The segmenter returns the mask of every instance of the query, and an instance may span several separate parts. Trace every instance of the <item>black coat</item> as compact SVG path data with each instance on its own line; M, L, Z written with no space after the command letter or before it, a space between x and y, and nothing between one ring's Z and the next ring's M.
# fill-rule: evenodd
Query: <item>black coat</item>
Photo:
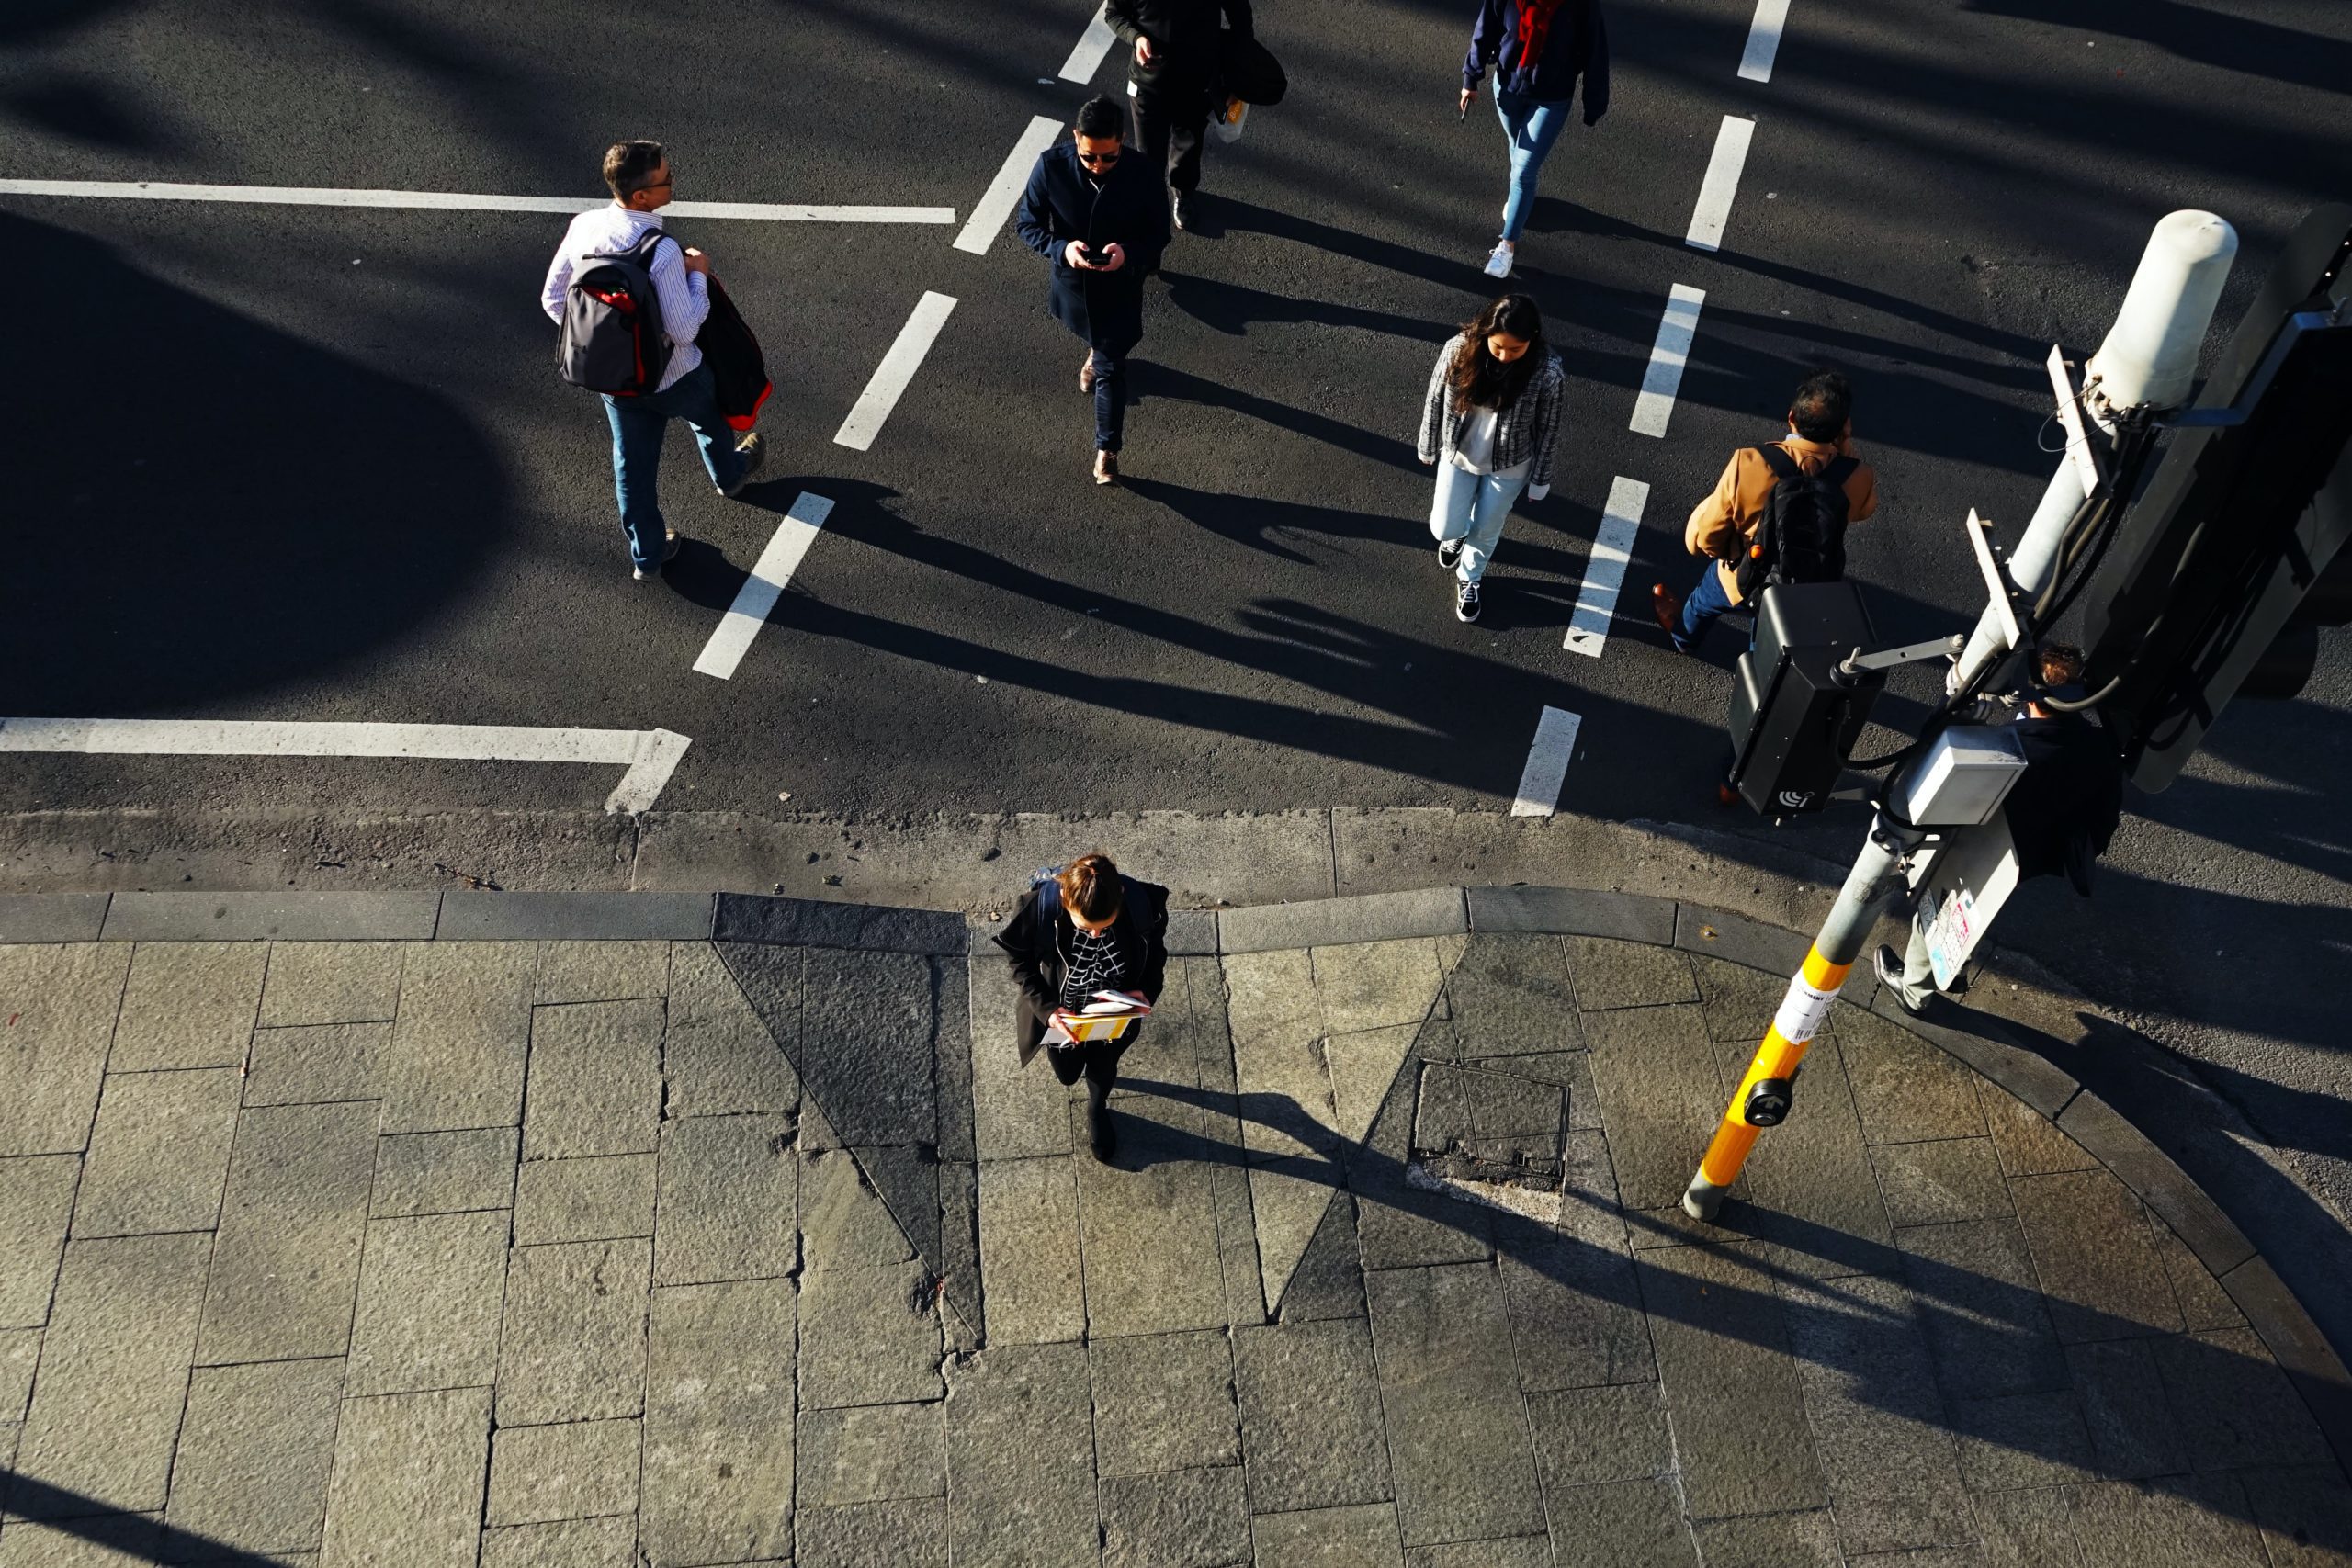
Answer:
M1161 178L1132 147L1114 164L1098 189L1078 164L1074 141L1065 141L1041 153L1015 215L1015 230L1025 245L1051 261L1050 313L1091 346L1114 355L1125 355L1142 336L1142 298L1145 279L1157 269L1170 236L1169 202ZM1069 265L1063 253L1073 239L1097 251L1114 242L1125 248L1125 265L1114 272L1085 271Z
M1250 0L1106 0L1105 16L1116 35L1131 48L1140 37L1150 39L1155 55L1148 66L1130 56L1129 81L1140 91L1205 89L1216 73L1220 54L1221 18L1229 18L1233 31L1247 38L1253 29Z
M1043 897L1035 886L1024 892L1021 908L992 941L1004 951L1020 994L1016 1008L1015 1029L1021 1062L1025 1066L1038 1050L1051 1013L1058 1009L1075 927L1052 884L1046 884ZM1110 932L1120 952L1122 983L1105 988L1140 991L1148 1002L1156 1003L1165 983L1168 896L1166 887L1123 876L1125 904Z
M2004 811L2016 850L2020 878L2064 874L2081 894L2089 894L2093 863L2107 847L2119 822L2121 804L2121 765L2104 731L2079 716L2059 715L2046 718L2022 717L2014 726L2028 766L2004 801Z

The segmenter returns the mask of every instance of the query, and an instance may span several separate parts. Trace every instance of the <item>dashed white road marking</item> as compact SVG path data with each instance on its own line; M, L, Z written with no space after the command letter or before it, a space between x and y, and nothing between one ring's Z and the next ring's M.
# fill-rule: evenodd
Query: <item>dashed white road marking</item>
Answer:
M605 803L607 813L636 814L650 809L691 740L668 729L623 730L431 724L14 717L0 719L0 752L239 756L402 758L626 765L627 772Z
M1108 23L1104 6L1099 7L1058 73L1061 80L1082 84L1091 83L1116 39L1116 34Z
M1546 705L1544 709L1510 815L1516 817L1548 817L1555 813L1566 773L1571 759L1581 718L1578 715Z
M134 182L103 182L0 179L0 195L361 208L576 213L605 206L610 197L539 197L379 189L354 189ZM780 221L944 225L956 222L953 208L679 201L663 208L664 216Z
M721 680L730 679L822 527L834 503L828 498L803 491L796 499L692 669Z
M1028 178L1039 154L1054 143L1063 129L1057 119L1035 115L1021 135L984 194L974 206L953 247L976 254L985 254L1006 223L1027 184Z
M1719 249L1737 188L1754 129L1754 120L1727 115L1723 119L1696 203L1685 243L1695 249L1710 252Z
M1563 648L1595 658L1601 657L1649 491L1647 483L1618 476L1613 481Z
M836 443L861 451L869 450L882 426L905 390L957 301L955 298L926 290L835 436Z
M1790 0L1758 0L1737 73L1740 79L1760 82L1770 81L1777 51L1785 26Z
M1704 290L1679 283L1672 288L1630 424L1631 431L1657 437L1665 436L1705 296Z

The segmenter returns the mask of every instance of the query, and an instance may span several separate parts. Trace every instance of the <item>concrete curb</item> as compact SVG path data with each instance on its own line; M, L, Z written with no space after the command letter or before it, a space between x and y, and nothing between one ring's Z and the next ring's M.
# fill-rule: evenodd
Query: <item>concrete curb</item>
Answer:
M955 956L973 951L973 927L963 914L734 894L388 892L384 893L78 893L0 897L0 945L100 941L704 940ZM1904 1013L1864 970L1849 999L1921 1036L2054 1122L2160 1216L2223 1287L2305 1400L2341 1461L2352 1470L2352 1375L2290 1290L2211 1197L2139 1129L2035 1049L2029 1026L1938 1000L1921 1019ZM1671 947L1774 973L1793 973L1810 944L1805 935L1719 909L1657 897L1559 886L1437 887L1212 911L1170 911L1170 949L1189 955L1216 955L1482 932L1601 936Z

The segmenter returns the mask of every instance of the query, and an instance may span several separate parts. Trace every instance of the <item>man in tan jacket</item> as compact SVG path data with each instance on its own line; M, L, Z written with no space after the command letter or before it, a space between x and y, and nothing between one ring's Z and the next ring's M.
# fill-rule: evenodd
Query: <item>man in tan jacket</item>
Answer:
M1712 561L1686 600L1679 599L1662 582L1653 585L1653 613L1679 652L1692 653L1713 622L1747 597L1738 580L1738 567L1749 557L1776 486L1792 473L1809 477L1828 474L1844 492L1847 522L1861 521L1873 514L1877 502L1873 471L1860 460L1853 447L1849 385L1842 374L1820 370L1800 384L1787 414L1789 437L1777 443L1773 456L1759 447L1736 451L1713 492L1694 509L1686 526L1686 550ZM1776 459L1786 471L1775 473Z

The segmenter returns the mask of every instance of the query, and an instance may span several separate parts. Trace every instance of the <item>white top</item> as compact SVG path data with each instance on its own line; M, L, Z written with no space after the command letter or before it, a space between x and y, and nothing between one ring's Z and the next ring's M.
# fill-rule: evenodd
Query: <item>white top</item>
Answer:
M702 274L687 271L679 244L657 244L649 269L661 307L664 335L672 344L672 352L657 391L665 390L701 364L702 356L695 340L708 313L707 286ZM562 321L566 293L574 272L587 256L625 251L639 243L647 229L662 227L659 213L632 211L616 201L575 216L555 254L543 288L542 306L552 320Z
M1526 472L1531 461L1524 460L1506 470L1496 470L1493 466L1494 448L1500 418L1500 410L1480 408L1473 411L1464 418L1460 428L1459 439L1452 459L1455 466L1470 473L1483 475L1500 473L1505 478Z

